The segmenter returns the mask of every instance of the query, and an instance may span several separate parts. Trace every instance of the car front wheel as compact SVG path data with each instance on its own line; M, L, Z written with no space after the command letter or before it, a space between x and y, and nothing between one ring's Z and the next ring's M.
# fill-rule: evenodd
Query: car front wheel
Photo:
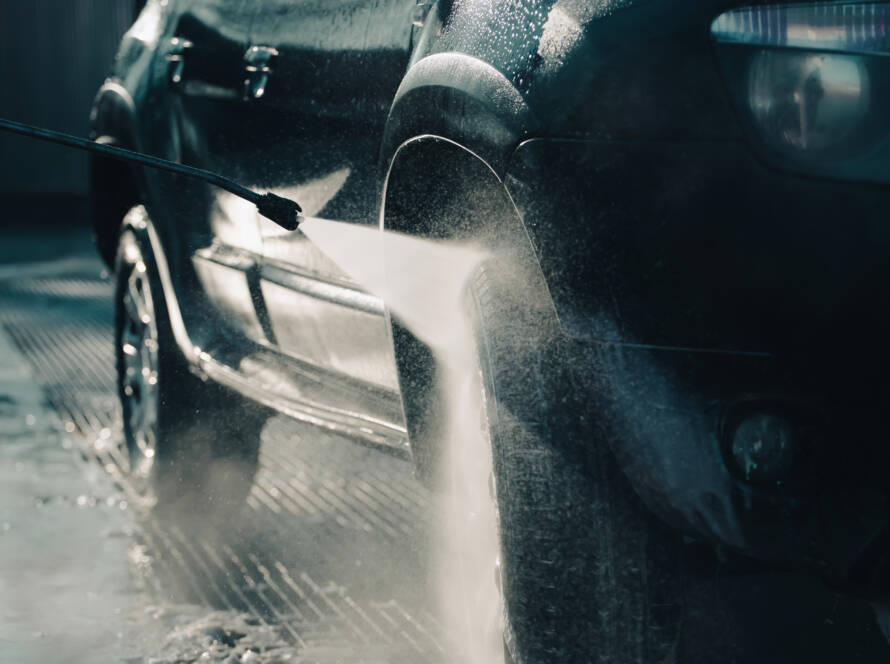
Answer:
M240 507L251 486L257 463L260 434L266 415L261 409L216 385L203 381L191 372L173 337L156 264L148 242L126 224L120 237L116 259L115 316L115 344L117 364L117 387L122 406L123 428L129 461L131 487L144 504L161 517L193 518L196 523L208 523L227 516ZM138 217L145 215L144 208L136 207L129 214Z
M491 654L494 645L486 635L496 630L502 634L504 657L509 664L644 663L685 661L680 654L680 636L684 615L684 576L680 538L655 518L641 502L613 460L606 441L582 414L588 411L585 394L570 376L571 363L547 298L543 279L532 257L490 257L477 268L466 291L470 336L474 336L474 360L462 370L475 374L477 400L481 389L482 408L471 408L450 376L455 362L442 362L428 373L439 377L426 407L415 405L405 411L424 414L427 421L408 424L413 435L438 437L445 448L436 455L442 470L436 474L452 519L446 592L459 588L465 642L475 641L477 649ZM396 332L397 349L409 349L408 331L399 326ZM492 660L472 652L463 654L467 661ZM499 595L499 609L492 611L492 594ZM489 552L491 560L480 560L480 550Z

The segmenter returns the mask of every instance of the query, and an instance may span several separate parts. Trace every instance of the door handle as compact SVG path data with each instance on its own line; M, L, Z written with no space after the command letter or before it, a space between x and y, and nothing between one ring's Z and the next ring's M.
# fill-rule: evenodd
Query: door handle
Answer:
M266 46L251 46L246 52L244 58L246 75L243 88L243 100L248 101L257 100L263 97L270 77L272 73L271 63L280 53L274 48Z
M168 70L168 84L173 88L177 88L182 85L184 75L186 54L193 46L193 42L181 37L174 37L169 40L165 58L166 58Z
M186 62L189 52L193 51L194 43L184 37L175 37L169 40L165 56L167 63L168 84L173 91L188 97L203 98L221 100L237 100L239 96L239 90L236 82L230 87L226 87L213 82L203 80L193 72L190 76L186 77Z

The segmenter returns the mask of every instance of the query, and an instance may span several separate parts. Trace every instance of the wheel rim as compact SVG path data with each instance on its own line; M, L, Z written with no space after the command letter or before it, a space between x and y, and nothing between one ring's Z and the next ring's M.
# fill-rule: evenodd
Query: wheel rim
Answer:
M122 295L123 321L119 352L122 359L121 389L124 415L132 474L144 478L150 474L156 456L158 417L158 333L151 291L145 265L140 259L134 265L129 275Z

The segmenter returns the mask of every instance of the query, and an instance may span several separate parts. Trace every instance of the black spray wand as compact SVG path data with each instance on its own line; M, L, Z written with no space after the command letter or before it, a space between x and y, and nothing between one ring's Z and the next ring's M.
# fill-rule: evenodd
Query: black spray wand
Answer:
M303 210L295 201L270 193L260 194L240 185L229 179L209 171L184 165L125 149L99 143L70 135L8 120L0 119L0 130L101 154L112 159L138 163L148 167L175 173L210 183L254 204L260 214L288 230L295 230L299 224L299 213Z

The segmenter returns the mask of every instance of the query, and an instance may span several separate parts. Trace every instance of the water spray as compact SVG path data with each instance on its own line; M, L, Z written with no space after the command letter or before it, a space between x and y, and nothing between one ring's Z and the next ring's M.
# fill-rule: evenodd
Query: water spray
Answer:
M117 160L134 163L200 180L223 189L255 205L259 213L287 230L296 230L301 221L299 214L303 210L295 201L270 193L260 194L220 175L201 169L173 162L149 155L85 139L62 133L4 119L0 119L0 130L95 153Z
M0 119L0 130L15 133L194 178L219 187L254 204L260 213L289 231L299 226L308 239L367 291L381 298L405 326L434 351L443 368L443 392L448 395L448 422L441 443L447 451L443 470L448 488L437 517L441 524L442 561L438 562L443 616L460 649L459 659L468 664L495 664L503 662L503 605L493 577L498 554L496 515L488 488L492 469L482 426L484 415L472 328L463 306L469 279L488 254L476 248L442 243L354 224L301 217L298 203L271 193L260 194L212 172L53 131ZM386 279L387 270L412 278ZM389 268L384 269L384 254Z

